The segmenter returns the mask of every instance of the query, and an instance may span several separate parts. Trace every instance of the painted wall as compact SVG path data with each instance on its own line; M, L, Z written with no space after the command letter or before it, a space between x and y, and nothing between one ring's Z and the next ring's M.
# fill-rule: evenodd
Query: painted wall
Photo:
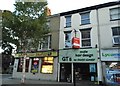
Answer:
M50 18L50 31L52 36L51 41L51 48L56 50L59 49L59 34L60 22L60 18L59 14L57 15L52 15Z
M100 30L100 36L101 44L101 48L112 48L113 47L112 36L112 28L110 27L114 27L119 26L119 24L117 20L115 21L110 21L110 13L109 9L114 8L119 6L110 6L112 7L108 7L100 9L99 10L99 16Z
M63 49L65 45L64 46L65 42L64 44L65 38L64 31L73 31L71 33L72 35L71 40L73 36L74 37L75 36L74 29L78 31L77 34L77 38L78 36L81 40L81 34L80 29L92 28L91 31L91 47L95 47L96 43L98 46L98 42L97 29L97 24L96 15L96 11L94 10L93 9L90 13L90 20L91 24L85 25L80 25L80 20L81 22L80 18L80 14L78 13L72 14L71 17L71 27L67 28L65 28L65 25L66 21L64 16L61 16L60 19L60 33L59 40L60 44L59 42L59 48L62 49Z

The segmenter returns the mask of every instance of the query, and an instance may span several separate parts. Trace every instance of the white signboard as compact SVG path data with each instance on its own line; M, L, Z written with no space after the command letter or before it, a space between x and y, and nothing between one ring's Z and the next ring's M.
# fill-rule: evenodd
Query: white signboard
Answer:
M101 60L104 61L120 61L120 49L109 49L105 50L101 50Z

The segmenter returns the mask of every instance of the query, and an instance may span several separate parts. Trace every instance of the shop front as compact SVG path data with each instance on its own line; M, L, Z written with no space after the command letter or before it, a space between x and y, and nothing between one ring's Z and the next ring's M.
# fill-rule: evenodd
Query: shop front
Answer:
M108 83L113 84L120 84L120 48L116 48L112 49L102 49L101 52L101 59L103 67L103 70L105 81L108 85Z
M73 82L74 79L76 82L85 81L96 81L97 79L97 59L98 61L97 56L97 51L98 50L94 49L90 48L92 49L73 49L63 50L59 50L59 72L60 70L59 75L59 81L69 82Z
M57 70L58 56L58 52L56 51L46 51L42 52L30 53L25 54L28 56L25 59L26 63L25 61L25 78L27 79L31 79L46 80L51 80L56 81L57 79L57 72L58 68ZM24 54L22 53L18 53L17 55L16 53L15 59L13 73L13 78L22 78L23 73L22 72L23 68Z

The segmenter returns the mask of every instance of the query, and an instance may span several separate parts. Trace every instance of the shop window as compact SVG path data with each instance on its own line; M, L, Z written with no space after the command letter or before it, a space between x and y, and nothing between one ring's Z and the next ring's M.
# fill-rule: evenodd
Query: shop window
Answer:
M66 20L66 27L71 27L71 16L65 16Z
M116 8L110 9L110 19L112 20L116 20L120 19L120 7L118 7Z
M44 36L41 40L39 46L39 50L47 50L51 49L51 35L47 36Z
M39 58L32 58L32 59L31 72L34 73L38 73L39 67Z
M45 57L43 58L42 59L41 72L42 73L50 74L53 73L53 64L54 60L53 57Z
M108 83L113 83L111 84L115 83L113 84L119 84L120 82L120 62L106 62L106 79Z
M81 15L81 25L90 24L90 12L85 12L87 13L83 13L79 14Z
M81 30L81 39L82 47L90 47L91 45L91 40L90 33L90 29L86 29L88 30Z
M113 38L113 44L120 44L120 27L114 27L112 28Z
M23 68L23 66L24 58L20 58L19 60L17 72L22 72ZM26 63L25 68L25 72L28 72L29 70L29 58L26 58Z
M71 42L71 32L65 32L65 48L71 48L72 47Z

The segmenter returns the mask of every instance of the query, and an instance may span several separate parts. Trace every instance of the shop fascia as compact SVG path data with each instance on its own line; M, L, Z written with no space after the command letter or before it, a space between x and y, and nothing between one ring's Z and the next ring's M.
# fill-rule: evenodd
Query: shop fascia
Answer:
M107 50L103 49L101 51L101 61L120 61L120 49L105 49Z
M68 50L60 50L59 53L59 62L97 62L97 56L98 58L97 53L97 49L70 49Z
M30 53L26 53L26 56L29 57L38 57L51 56L53 57L58 56L58 52L56 51L45 51L43 52ZM16 55L15 53L15 58L17 58L24 57L25 53L17 53Z

